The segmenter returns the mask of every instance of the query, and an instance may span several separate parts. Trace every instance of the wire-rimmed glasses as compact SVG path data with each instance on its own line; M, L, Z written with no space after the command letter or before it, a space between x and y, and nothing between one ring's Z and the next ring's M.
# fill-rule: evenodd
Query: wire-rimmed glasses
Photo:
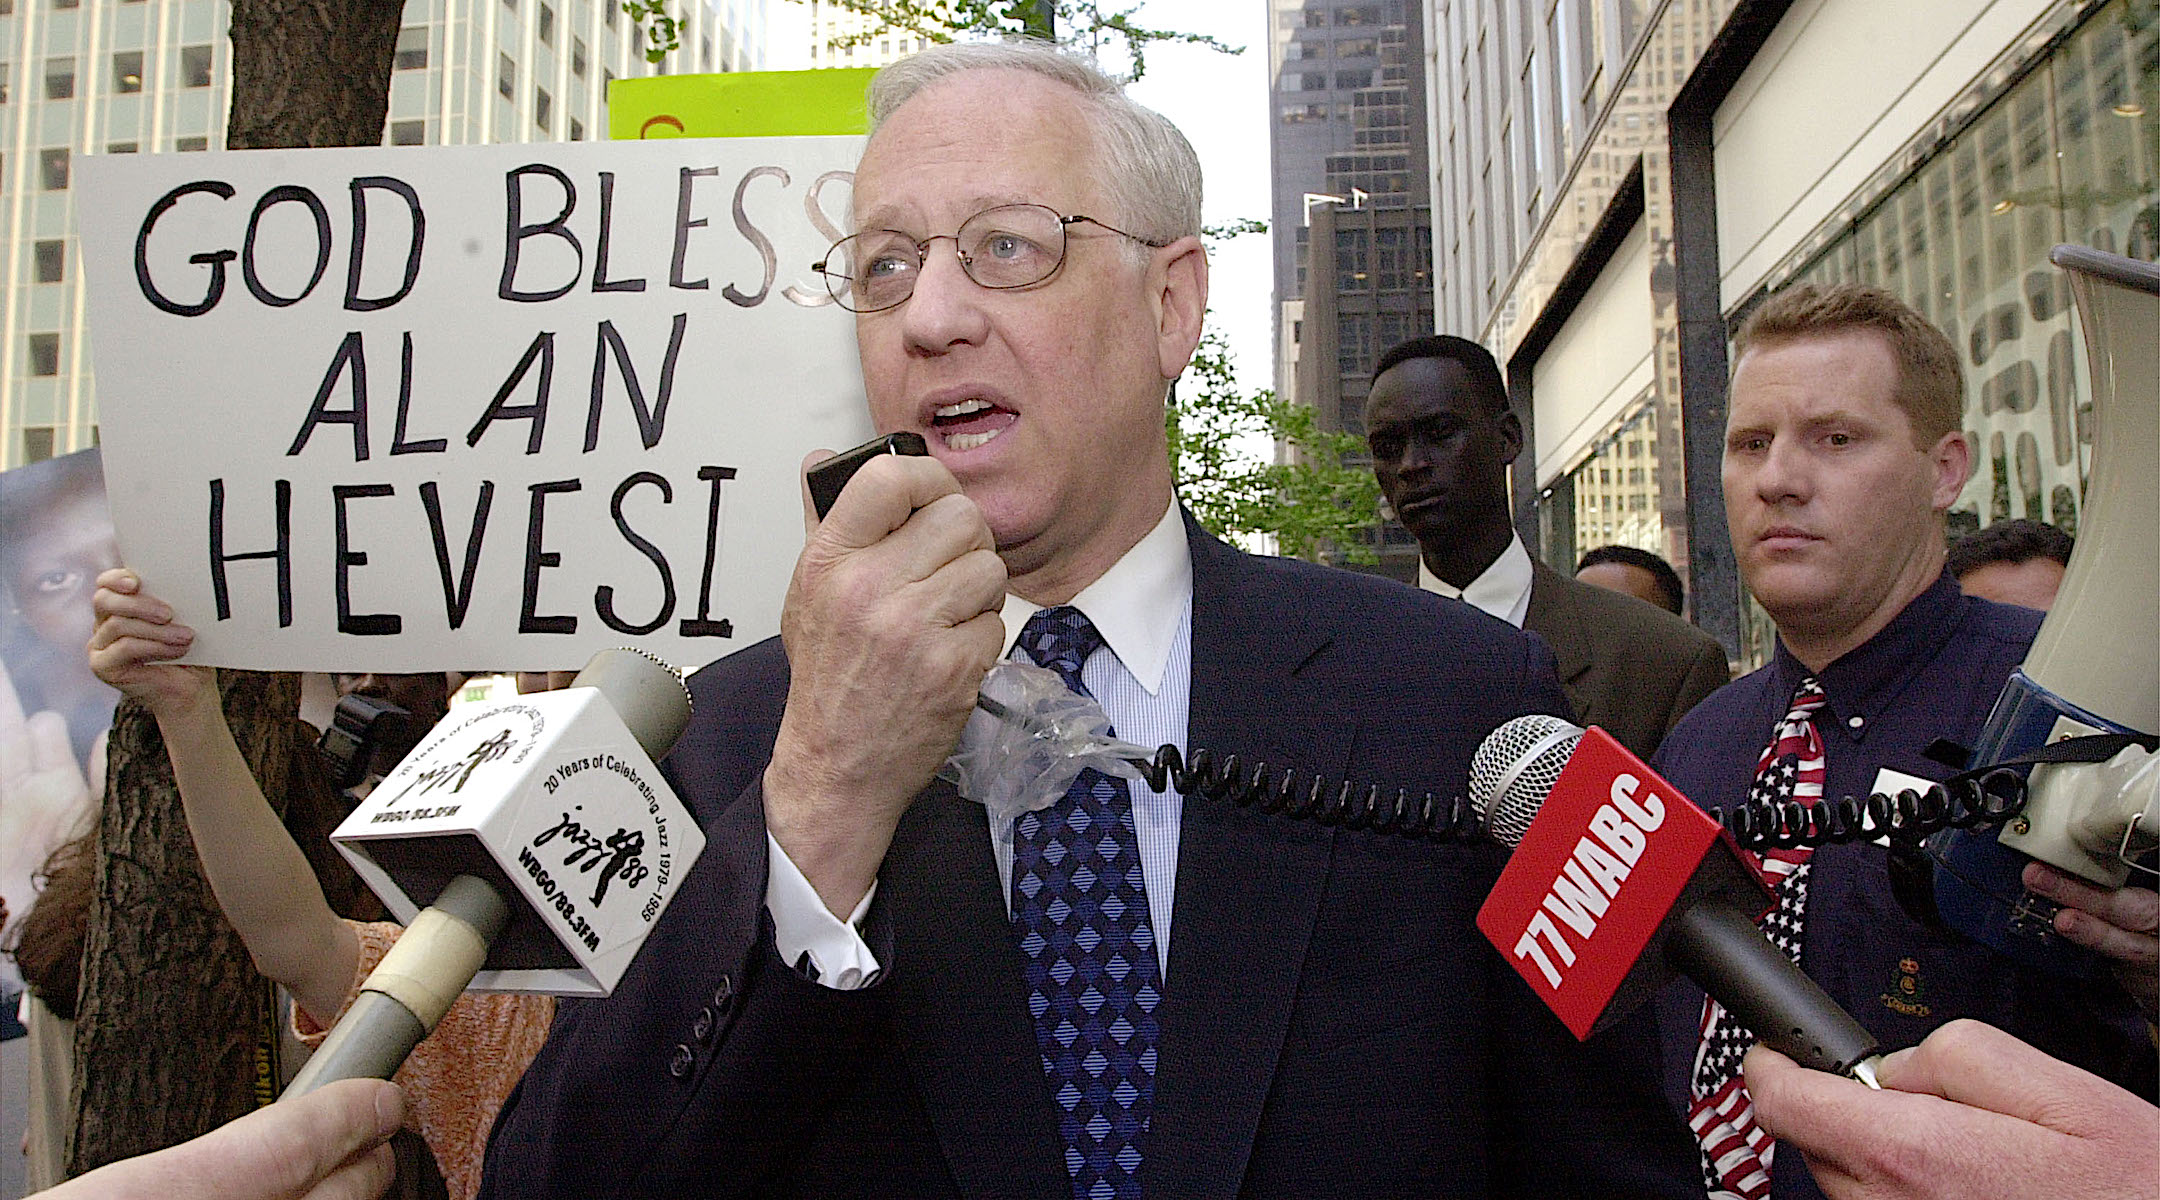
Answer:
M821 274L833 299L851 312L868 313L896 307L911 297L931 243L949 236L963 270L977 285L997 291L1024 288L1050 279L1065 261L1068 227L1084 222L1154 248L1167 244L1131 233L1084 215L1063 216L1045 205L1007 204L986 209L965 220L956 233L919 239L898 230L868 230L837 241L812 269Z

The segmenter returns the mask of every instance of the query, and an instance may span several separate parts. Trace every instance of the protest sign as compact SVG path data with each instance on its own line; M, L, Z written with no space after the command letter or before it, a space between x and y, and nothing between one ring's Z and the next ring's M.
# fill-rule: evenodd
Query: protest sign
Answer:
M798 464L812 448L846 448L869 435L849 318L809 268L841 233L860 137L805 137L447 148L277 151L95 158L83 162L81 226L108 492L123 555L199 634L191 662L279 670L561 669L608 645L635 645L681 667L697 666L773 633L802 530Z
M619 140L730 136L788 136L862 134L868 131L866 91L876 68L822 68L813 70L640 77L611 81L608 91L609 137Z

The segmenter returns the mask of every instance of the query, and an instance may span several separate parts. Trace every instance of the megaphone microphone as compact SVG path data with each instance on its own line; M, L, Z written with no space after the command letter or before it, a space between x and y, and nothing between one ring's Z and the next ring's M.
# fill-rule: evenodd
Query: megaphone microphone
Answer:
M689 723L690 695L675 670L634 650L608 650L596 655L565 690L453 710L332 834L333 842L407 927L284 1094L291 1099L343 1078L389 1078L466 988L604 996L616 983L703 847L703 833L654 768Z
M2080 530L2058 596L2023 663L1996 702L1973 751L1973 766L2004 762L2066 738L2097 733L2131 735L2147 742L2160 731L2160 666L2134 647L2150 646L2160 627L2160 474L2151 469L2151 449L2160 443L2160 266L2082 247L2056 246L2050 260L2067 272L2082 324L2092 376L2093 454ZM2098 975L2103 961L2053 930L2054 903L2026 892L2020 879L2025 862L2038 858L2104 888L2122 887L2134 858L2160 845L2160 797L2137 786L2138 759L2131 757L2111 775L2087 765L2035 766L2026 810L2004 831L1949 831L1932 839L1935 907L1948 925L2029 966L2074 978Z

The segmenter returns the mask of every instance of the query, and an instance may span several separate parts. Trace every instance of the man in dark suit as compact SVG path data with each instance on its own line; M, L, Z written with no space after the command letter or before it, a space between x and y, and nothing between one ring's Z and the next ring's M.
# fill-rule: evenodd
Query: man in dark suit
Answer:
M880 428L923 433L932 458L881 457L862 469L810 536L790 588L781 634L696 676L697 722L667 764L711 842L611 999L565 1006L555 1032L496 1124L484 1196L1225 1197L1688 1194L1686 1136L1655 1095L1643 1023L1577 1046L1471 926L1497 864L1486 849L1353 832L1084 774L1045 808L993 826L984 809L931 777L961 736L983 674L1012 643L1096 698L1128 741L1208 746L1311 772L1454 794L1480 737L1510 715L1563 705L1543 648L1491 622L1384 581L1242 554L1200 532L1175 505L1160 406L1198 341L1206 293L1196 161L1181 135L1095 72L1044 47L945 46L885 70L870 94L875 129L855 178L855 227L824 263L835 297L854 311L871 412Z
M1460 337L1428 335L1401 343L1383 354L1366 403L1366 430L1381 491L1397 516L1421 544L1424 586L1540 635L1554 649L1563 685L1580 721L1601 727L1642 758L1648 758L1682 715L1730 677L1722 648L1709 635L1645 602L1565 577L1529 555L1509 518L1507 471L1522 449L1521 424L1510 410L1498 363L1484 347Z

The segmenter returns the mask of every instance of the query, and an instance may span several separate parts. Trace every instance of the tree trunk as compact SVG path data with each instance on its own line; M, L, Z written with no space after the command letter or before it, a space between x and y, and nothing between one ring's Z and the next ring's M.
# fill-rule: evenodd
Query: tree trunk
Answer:
M403 6L397 0L232 0L233 73L226 145L231 149L377 145L382 140L390 72Z
M95 885L85 939L75 1044L74 1127L66 1163L69 1176L197 1136L257 1106L258 1043L272 1028L269 984L252 969L248 953L216 904L202 875L155 719L132 700L120 706L109 741L108 788L99 822ZM225 710L247 760L268 797L284 796L297 691L297 676L228 672L219 677Z
M108 786L99 825L96 888L86 934L75 1052L74 1127L66 1161L70 1175L190 1139L245 1113L273 1093L276 1080L258 1081L258 1041L272 1030L269 984L254 972L245 949L218 909L203 879L155 721L141 706L121 704L109 742ZM232 149L376 145L382 137L391 62L403 12L400 0L234 0L230 25L233 59L227 146ZM220 685L227 719L266 796L282 813L298 692L297 676L222 671Z

